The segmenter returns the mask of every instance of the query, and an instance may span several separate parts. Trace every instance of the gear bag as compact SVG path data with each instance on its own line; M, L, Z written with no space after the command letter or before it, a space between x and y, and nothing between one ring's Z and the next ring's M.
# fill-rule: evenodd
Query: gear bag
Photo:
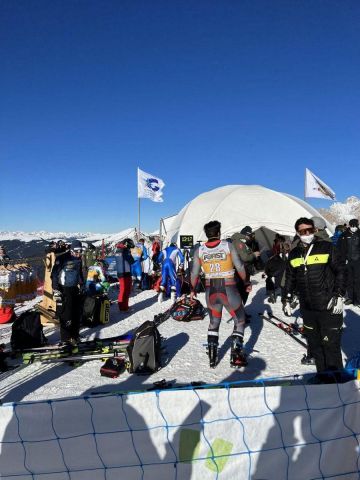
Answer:
M40 347L46 344L47 340L43 332L43 327L40 320L40 313L36 311L30 310L24 312L16 319L12 325L11 346L13 350L24 350L24 349Z
M171 313L171 316L174 320L187 322L197 320L202 320L206 314L206 310L199 300L195 299L191 300L190 297L185 297L179 301L175 304L173 309Z
M103 376L111 378L116 378L122 373L124 373L125 369L125 361L123 357L111 357L113 358L108 358L104 364L100 369L100 373L102 377Z
M129 360L128 369L129 373L151 373L156 371L160 368L161 344L161 337L154 321L145 321L135 332L133 337L127 349Z
M91 327L107 323L109 322L110 312L110 303L107 295L103 295L99 296L89 296L85 297L83 308L82 319L82 324Z

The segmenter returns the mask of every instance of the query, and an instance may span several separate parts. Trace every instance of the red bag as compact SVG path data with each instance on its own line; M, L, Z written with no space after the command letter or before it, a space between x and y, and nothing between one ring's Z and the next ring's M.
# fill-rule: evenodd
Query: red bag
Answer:
M0 324L3 324L11 321L15 319L16 318L13 307L11 306L7 306L5 307L0 307Z

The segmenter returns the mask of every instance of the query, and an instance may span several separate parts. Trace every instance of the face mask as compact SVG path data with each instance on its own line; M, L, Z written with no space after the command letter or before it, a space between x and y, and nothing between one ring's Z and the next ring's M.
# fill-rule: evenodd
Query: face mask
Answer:
M356 227L350 227L350 231L353 233L354 233L359 229Z
M311 235L301 235L300 238L301 242L306 243L304 244L309 244L313 241L314 237L314 234L309 234Z

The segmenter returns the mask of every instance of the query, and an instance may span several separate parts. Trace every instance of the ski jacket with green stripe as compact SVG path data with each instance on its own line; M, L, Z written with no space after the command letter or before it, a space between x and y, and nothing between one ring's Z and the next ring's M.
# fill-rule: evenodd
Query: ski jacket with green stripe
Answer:
M345 265L334 245L327 241L315 238L310 245L305 245L301 242L290 252L286 271L285 286L283 296L283 301L288 294L297 294L300 302L300 307L308 309L321 311L326 310L329 300L335 295L345 295Z

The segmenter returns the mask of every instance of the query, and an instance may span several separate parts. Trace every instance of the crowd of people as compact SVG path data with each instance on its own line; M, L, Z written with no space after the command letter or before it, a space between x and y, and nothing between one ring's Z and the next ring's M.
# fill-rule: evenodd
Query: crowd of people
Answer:
M289 240L276 233L272 248L271 255L263 265L256 264L260 256L259 246L255 240L251 227L247 226L227 240L221 240L221 224L217 221L213 221L203 226L208 240L196 250L191 276L192 296L196 295L196 288L201 270L205 273L206 301L210 317L208 332L208 351L210 367L216 366L220 322L224 306L233 317L234 327L231 342L230 365L235 366L247 365L243 345L244 328L246 321L244 307L248 294L251 290L251 276L255 271L264 268L265 285L269 303L275 303L278 293L281 298L284 314L291 317L298 304L303 321L303 331L308 343L307 363L315 363L317 373L313 382L320 383L340 381L343 367L341 345L344 304L360 307L360 234L358 219L350 219L349 226L343 225L337 227L334 235L331 239L326 230L326 223L322 217L302 218L295 221L293 238Z
M199 291L204 291L210 320L207 335L210 367L215 367L218 360L219 332L223 307L227 309L233 319L233 332L231 337L230 364L235 367L247 365L244 349L244 330L251 317L244 311L251 288L251 277L257 272L263 272L267 302L274 305L280 296L284 316L292 316L295 308L299 307L308 348L305 363L315 363L318 382L329 381L329 372L340 372L343 367L341 351L341 340L344 305L360 306L360 233L358 219L351 219L348 225L338 225L333 236L329 237L324 219L320 217L304 218L295 221L293 239L276 233L271 249L265 252L258 244L251 226L245 226L228 238L222 239L220 222L215 220L203 226L207 241L182 251L174 242L162 248L160 238L155 237L151 245L142 238L136 241L128 237L116 244L113 256L115 263L115 278L109 275L107 262L103 252L88 244L86 249L78 239L67 244L61 241L49 246L49 251L55 252L55 260L51 273L52 290L60 325L61 342L76 343L79 339L84 295L101 298L106 295L111 283L117 282L119 290L117 301L120 313L129 312L129 295L148 288L154 288L158 293L158 301L162 302L167 297L174 301L184 293L189 293L193 299ZM0 250L0 262L4 266L10 259L2 246ZM143 266L151 261L151 268Z

